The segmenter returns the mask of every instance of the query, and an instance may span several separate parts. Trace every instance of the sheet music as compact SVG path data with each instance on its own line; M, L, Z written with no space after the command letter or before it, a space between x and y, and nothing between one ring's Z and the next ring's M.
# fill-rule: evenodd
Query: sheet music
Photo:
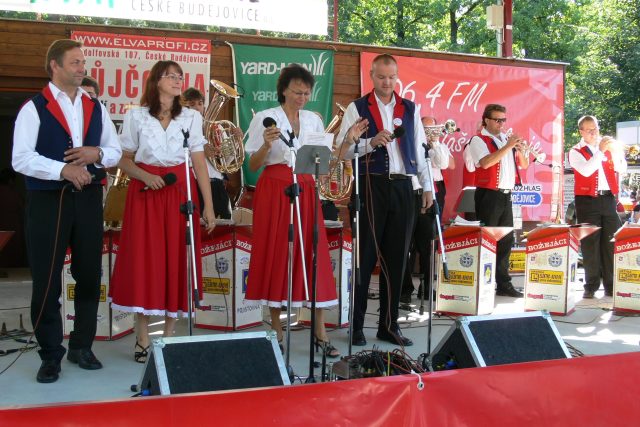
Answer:
M470 221L463 218L458 215L454 220L453 223L456 225L477 226L480 226L480 221Z
M334 135L330 133L318 132L305 132L302 139L301 144L304 145L327 146L330 149L332 149Z

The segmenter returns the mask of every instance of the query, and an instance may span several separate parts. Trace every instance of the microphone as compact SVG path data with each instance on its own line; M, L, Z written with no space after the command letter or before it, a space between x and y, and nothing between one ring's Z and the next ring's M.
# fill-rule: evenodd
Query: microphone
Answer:
M265 117L263 121L263 125L265 128L276 127L276 122L273 118L269 117ZM280 140L284 142L288 147L292 148L294 146L293 145L292 141L288 140L282 133L279 133L279 136Z
M404 135L406 131L405 130L402 126L399 126L395 128L391 135L392 140L393 139L400 138Z
M101 181L106 178L106 172L104 169L100 168L96 168L95 172L90 174L91 179L91 183L96 183ZM63 180L64 183L65 181L65 188L68 186L72 186L72 192L77 192L82 191L82 189L78 190L72 183L72 182L67 180ZM85 187L84 185L83 188Z
M92 183L94 181L101 181L106 177L106 173L104 169L100 168L97 168L95 172L91 174Z
M176 183L177 179L176 175L174 173L170 172L170 173L165 174L162 178L166 186L167 185L171 185ZM140 192L144 192L148 190L149 190L150 186L144 186L140 191Z

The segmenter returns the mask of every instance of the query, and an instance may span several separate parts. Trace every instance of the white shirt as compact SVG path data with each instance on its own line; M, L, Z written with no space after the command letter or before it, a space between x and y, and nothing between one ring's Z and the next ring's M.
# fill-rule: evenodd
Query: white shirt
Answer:
M428 176L424 148L422 144L426 144L426 137L421 124L419 107L416 105L414 116L414 126L413 130L404 129L408 132L413 131L414 135L415 155L419 181L422 188L426 191L432 191L432 187ZM394 139L391 143L387 144L387 148L389 159L389 173L407 174L397 140ZM349 129L357 120L360 116L354 103L352 101L346 109L336 141L337 146L340 147ZM384 129L392 132L395 128L393 121L393 112L395 105L395 95L390 103L385 105L374 93L374 95L380 111ZM369 135L365 132L360 138L358 157L360 157L373 151L371 141L375 135ZM354 150L356 145L350 145L348 149L344 149L344 157L352 160L355 156Z
M184 163L185 159L183 147L184 137L183 130L189 132L188 144L190 152L202 152L205 141L202 129L202 115L198 112L184 107L179 115L172 120L165 131L159 120L150 115L148 107L140 107L128 110L124 119L120 140L123 151L135 153L135 162L150 165L167 167Z
M500 174L498 184L498 188L511 190L514 188L516 180L516 167L513 154L511 153L507 153L500 159ZM468 149L474 162L474 166L477 168L481 167L479 161L490 153L484 141L476 135L471 139L469 148ZM497 137L491 134L483 127L481 134L492 138L499 149L507 144L506 134L502 133Z
M439 141L432 142L433 148L429 149L429 156L432 162L433 181L443 181L443 175L441 171L447 169L449 166L450 159L452 156L449 149L447 145L439 142Z
M281 130L281 134L288 139L288 132L293 132L292 127L282 107L278 106L257 113L253 118L249 126L248 132L248 137L245 147L245 151L249 156L258 151L264 143L263 133L264 129L263 120L267 117L273 118L276 122L276 126ZM300 132L298 136L293 139L295 152L301 147L301 142L306 132L324 132L323 124L318 115L313 112L305 110L299 110ZM273 144L265 158L264 165L285 164L292 166L290 148L278 138Z
M598 175L598 191L610 190L610 188L603 169L602 163L607 161L605 154L599 150L599 143L594 146L588 145L593 155L590 160L586 160L584 156L575 149L569 150L569 163L571 167L582 175L588 177L597 171ZM614 170L619 173L624 173L627 169L627 164L622 153L618 151L613 151L611 155L614 166ZM582 139L574 148L580 149L588 144Z
M15 171L27 176L45 180L62 181L61 172L66 163L40 155L35 149L40 128L40 119L34 103L30 100L21 108L16 119L14 131L14 141L12 157L12 165ZM53 96L59 104L70 130L73 147L80 147L84 144L82 138L83 128L83 110L81 96L89 96L83 89L78 88L73 104L67 94L50 82L49 87ZM100 105L102 128L102 133L100 139L100 147L103 151L103 156L101 164L104 167L114 167L118 162L122 154L115 127L104 107Z
M465 166L468 172L475 172L476 166L475 168L475 163L471 154L470 145L471 144L468 144L464 146L462 155Z

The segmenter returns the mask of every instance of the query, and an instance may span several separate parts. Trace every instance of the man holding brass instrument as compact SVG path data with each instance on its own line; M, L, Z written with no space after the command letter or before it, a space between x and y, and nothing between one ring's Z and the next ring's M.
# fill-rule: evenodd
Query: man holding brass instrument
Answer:
M500 226L513 227L513 218L511 198L511 193L515 185L521 183L518 167L525 169L529 166L528 156L524 154L526 147L526 143L521 137L514 133L508 135L504 132L506 120L506 108L498 104L488 104L485 108L482 118L483 126L479 133L471 139L469 149L476 168L475 208L477 219L487 226ZM497 286L496 295L514 297L523 297L523 294L513 287L509 273L509 259L514 240L513 232L506 234L497 244L496 261L496 282Z
M577 121L581 138L580 142L569 151L569 163L574 170L575 180L575 206L578 223L588 223L601 227L598 231L581 240L585 278L583 298L591 299L599 288L601 279L603 283L605 296L613 296L613 244L611 240L615 232L621 225L621 221L616 211L616 202L618 191L618 174L626 172L627 166L623 151L612 137L599 135L598 120L593 116L583 116Z

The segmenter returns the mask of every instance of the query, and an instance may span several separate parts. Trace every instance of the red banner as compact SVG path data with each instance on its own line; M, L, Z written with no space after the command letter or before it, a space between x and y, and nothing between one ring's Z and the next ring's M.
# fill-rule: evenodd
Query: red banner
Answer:
M477 132L485 105L491 103L503 104L507 109L508 127L524 138L538 151L547 154L544 163L532 163L528 169L520 172L524 186L515 190L512 197L514 204L522 206L522 220L547 221L552 217L552 207L561 196L562 188L559 184L563 154L564 102L564 73L562 69L499 65L410 57L395 56L399 66L397 91L401 96L413 101L421 108L421 116L435 116L440 124L449 119L454 119L461 131L444 137L443 142L447 144L455 160L456 169L443 171L447 187L444 220L455 216L454 206L462 187L462 171L464 167L462 152L463 145ZM370 92L373 87L369 74L372 60L378 53L362 52L361 57L361 85L363 94ZM557 180L554 186L554 172Z

